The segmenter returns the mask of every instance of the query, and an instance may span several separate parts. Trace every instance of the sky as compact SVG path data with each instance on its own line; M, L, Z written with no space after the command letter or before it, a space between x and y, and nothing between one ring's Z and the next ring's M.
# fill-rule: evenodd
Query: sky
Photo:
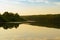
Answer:
M60 11L60 0L0 0L0 13L2 13L6 11L10 12L19 13L21 15L34 15L47 14L59 14L60 13L59 9Z

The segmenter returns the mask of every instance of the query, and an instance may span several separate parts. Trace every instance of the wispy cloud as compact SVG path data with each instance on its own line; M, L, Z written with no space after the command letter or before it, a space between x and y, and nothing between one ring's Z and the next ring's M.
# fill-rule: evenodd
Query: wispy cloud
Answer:
M54 2L60 2L60 0L49 0L47 1Z
M60 5L60 0L22 0L24 1L19 1L23 3L28 3L37 4L37 3L41 5L44 5L42 4L46 5L45 4L48 5L52 6L53 5Z
M50 3L55 5L60 6L60 0L48 0Z
M46 5L44 4L49 5L60 5L60 0L0 0L0 3L5 3L9 4L7 3L14 4L18 4L23 3L26 4L24 3L29 4L37 4L44 5L42 4Z

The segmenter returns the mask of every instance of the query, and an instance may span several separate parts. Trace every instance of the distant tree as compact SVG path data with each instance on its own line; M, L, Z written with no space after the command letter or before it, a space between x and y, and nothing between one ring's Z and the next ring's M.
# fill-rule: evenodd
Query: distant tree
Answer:
M19 13L13 14L15 13L4 12L3 16L4 20L6 20L8 22L18 22L25 21L22 17L17 14Z
M6 22L6 19L5 21L3 17L0 13L0 23L5 22Z
M16 13L15 16L15 20L20 22L21 21L25 21L22 17L17 14L19 13Z

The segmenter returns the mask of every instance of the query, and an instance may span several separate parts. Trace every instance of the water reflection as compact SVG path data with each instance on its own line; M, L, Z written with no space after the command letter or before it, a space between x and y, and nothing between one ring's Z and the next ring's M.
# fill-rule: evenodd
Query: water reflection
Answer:
M44 23L44 24L39 22L25 22L25 24L28 23L27 24L35 26L38 26L41 27L39 26L51 28L56 28L60 29L60 25L56 24L48 24ZM10 23L0 23L0 27L3 27L5 29L17 28L18 28L20 24L24 24L24 22L22 23L17 22L19 23L12 23L14 22Z
M3 27L5 29L17 28L19 27L20 23L0 23L0 27Z
M23 24L19 25L19 26L16 30L13 26L13 29L4 30L3 28L0 28L0 40L60 40L60 29L48 28L40 26L41 27L37 26L34 26L26 24ZM17 25L13 23L10 24L9 22L8 25L14 25L12 24ZM5 25L7 25L6 23Z
M51 28L56 28L60 29L60 25L58 24L49 24L48 22L48 24L41 22L33 22L29 24L32 25L39 26Z

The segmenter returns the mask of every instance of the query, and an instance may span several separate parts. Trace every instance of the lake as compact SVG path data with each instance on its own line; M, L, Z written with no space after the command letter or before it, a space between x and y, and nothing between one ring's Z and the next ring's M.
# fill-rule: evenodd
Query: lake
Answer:
M60 40L60 29L53 28L41 27L43 26L39 27L41 26L35 26L27 24L20 24L18 28L16 29L17 28L7 29L3 29L1 26L0 31L0 40Z

